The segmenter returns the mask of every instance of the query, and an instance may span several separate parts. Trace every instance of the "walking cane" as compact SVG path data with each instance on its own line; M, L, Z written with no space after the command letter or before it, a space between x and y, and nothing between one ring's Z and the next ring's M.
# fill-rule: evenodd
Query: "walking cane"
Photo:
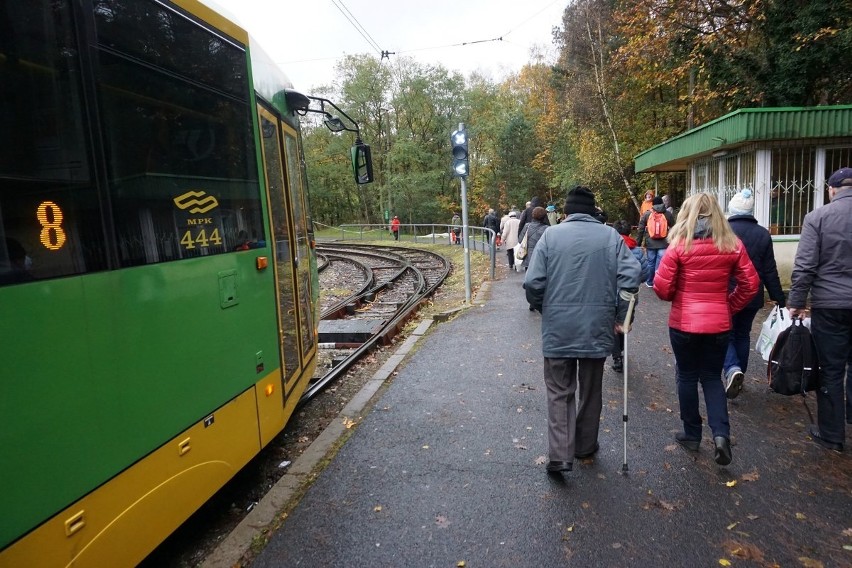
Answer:
M628 335L637 293L633 293L623 289L619 291L621 299L629 302L627 313L624 322L624 342L623 365L623 425L624 453L622 471L624 473L628 472L627 455L627 428L628 414L627 407L628 385Z

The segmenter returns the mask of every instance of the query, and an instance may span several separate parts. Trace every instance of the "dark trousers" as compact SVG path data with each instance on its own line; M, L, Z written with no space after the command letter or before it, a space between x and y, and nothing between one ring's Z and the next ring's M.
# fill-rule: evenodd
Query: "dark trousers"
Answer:
M514 267L515 262L514 255L514 247L508 247L506 250L510 269Z
M817 421L821 436L829 442L843 444L845 439L844 413L848 421L852 418L852 390L847 373L847 364L852 358L852 310L846 309L812 308L811 313L812 331L820 361L820 374L821 386L817 391ZM846 400L844 408L844 380Z
M560 358L544 358L544 378L547 391L549 460L572 462L575 454L587 454L593 452L598 439L602 401L602 380L605 358L596 359Z
M392 231L394 239L394 240L398 241L399 237L399 231Z
M730 437L730 430L726 394L721 378L721 373L729 340L729 333L707 334L688 333L669 328L670 339L677 366L676 375L681 420L683 421L684 433L689 439L700 440L702 435L702 420L699 408L698 383L702 386L707 414L707 420L714 436Z
M733 367L739 367L742 372L746 373L748 366L748 362L751 344L750 334L753 322L759 309L747 307L732 317L732 327L724 363L724 370L726 373Z

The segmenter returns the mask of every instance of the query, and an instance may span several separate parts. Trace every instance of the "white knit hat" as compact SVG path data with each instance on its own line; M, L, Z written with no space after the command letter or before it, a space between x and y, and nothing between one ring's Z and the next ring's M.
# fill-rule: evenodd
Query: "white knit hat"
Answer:
M746 188L734 195L731 199L728 206L728 211L730 215L752 215L754 207L754 199L751 189Z

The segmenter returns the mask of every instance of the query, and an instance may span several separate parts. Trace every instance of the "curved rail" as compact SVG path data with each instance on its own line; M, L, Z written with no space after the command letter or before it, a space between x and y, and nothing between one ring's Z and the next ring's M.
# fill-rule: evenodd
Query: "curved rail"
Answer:
M442 256L424 250L392 247L346 246L323 246L323 254L330 255L358 255L371 254L375 255L374 251L379 251L379 256L386 261L391 255L396 256L403 267L393 279L389 279L374 286L373 290L388 289L405 274L409 274L413 282L412 290L406 300L396 303L396 310L389 315L385 313L384 321L376 333L364 342L356 346L348 346L354 350L307 389L299 401L299 405L304 404L328 385L344 374L358 361L379 344L388 344L420 306L437 288L449 274L450 262Z

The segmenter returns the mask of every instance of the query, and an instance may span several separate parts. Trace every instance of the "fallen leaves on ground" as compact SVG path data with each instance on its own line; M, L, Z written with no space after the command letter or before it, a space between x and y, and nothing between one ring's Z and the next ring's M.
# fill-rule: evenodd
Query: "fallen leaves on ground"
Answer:
M742 560L747 560L762 564L764 563L764 554L762 550L756 546L750 543L743 543L735 541L729 541L724 544L730 555Z
M652 508L658 508L665 511L674 511L677 507L676 503L672 503L659 499L652 499L647 501L643 507L643 509L648 510Z
M741 476L741 479L745 481L756 481L760 478L758 471L756 470L751 471L753 472L746 473Z

